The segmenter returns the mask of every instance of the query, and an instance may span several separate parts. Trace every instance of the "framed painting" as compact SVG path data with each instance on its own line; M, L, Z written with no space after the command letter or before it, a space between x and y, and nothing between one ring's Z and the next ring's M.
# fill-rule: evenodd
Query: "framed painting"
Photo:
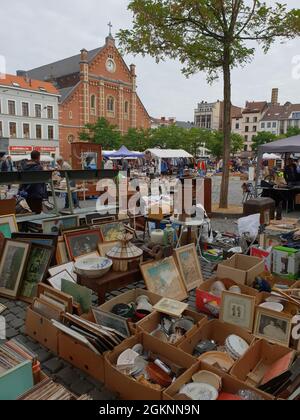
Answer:
M78 231L67 233L64 236L69 256L73 261L77 257L95 252L98 252L98 246L101 241L101 235L100 230L94 229L93 230L87 229L89 230Z
M110 223L106 223L98 226L100 230L102 241L103 242L112 242L119 241L121 240L123 236L125 231L125 227L123 222L114 222Z
M32 243L33 244L42 245L52 247L56 250L58 239L58 235L56 234L50 234L34 233L30 233L18 232L12 234L12 239L20 240Z
M255 314L255 306L256 304L255 297L251 296L245 295L224 291L222 294L222 301L220 315L220 320L226 323L238 326L252 333Z
M56 251L56 260L58 265L65 264L70 261L69 260L69 259L65 241L64 238L65 237L60 237L58 240Z
M21 299L31 302L37 295L37 285L45 280L54 252L54 248L42 245L32 244L23 278L22 285L20 292Z
M0 295L12 298L16 298L24 275L25 270L31 247L30 243L16 241L14 240L6 240L3 251L0 264Z
M64 230L70 230L79 226L79 217L75 215L71 215L73 216L67 216L56 218L43 220L42 224L43 228L43 233L45 234L56 233L58 234Z
M170 257L163 260L141 264L140 268L145 282L148 290L161 296L164 297L181 301L185 300L187 297L187 293L181 276L173 257Z
M264 339L269 342L282 345L282 346L289 347L291 334L292 324L292 317L288 315L281 313L276 313L273 311L258 307L256 313L256 317L254 329L254 336L261 339Z
M7 239L12 239L12 234L18 232L18 227L15 215L13 213L12 215L0 216L0 231L4 236Z
M179 248L175 250L176 260L183 280L186 288L188 292L200 286L203 282L203 278L200 265L199 258L197 254L196 248L194 244L191 244L186 246Z

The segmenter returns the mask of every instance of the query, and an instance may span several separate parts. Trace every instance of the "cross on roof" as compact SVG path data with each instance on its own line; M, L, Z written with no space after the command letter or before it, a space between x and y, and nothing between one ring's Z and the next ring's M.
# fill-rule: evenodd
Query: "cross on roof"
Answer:
M113 26L111 22L108 23L109 31L109 36L112 37L112 28Z

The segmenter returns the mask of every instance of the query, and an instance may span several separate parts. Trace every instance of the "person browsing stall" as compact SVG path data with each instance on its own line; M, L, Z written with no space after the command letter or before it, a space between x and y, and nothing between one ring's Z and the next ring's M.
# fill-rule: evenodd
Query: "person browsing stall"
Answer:
M284 177L288 185L296 184L300 179L300 178L297 172L297 166L292 158L289 158L286 166L284 170Z
M22 185L20 188L19 193L22 197L26 199L27 203L33 213L39 214L42 213L43 200L48 198L47 189L45 183L38 183L36 184L32 184ZM44 171L40 161L40 152L34 150L31 154L31 160L25 163L22 171L27 172L35 172ZM37 176L38 179L38 173Z

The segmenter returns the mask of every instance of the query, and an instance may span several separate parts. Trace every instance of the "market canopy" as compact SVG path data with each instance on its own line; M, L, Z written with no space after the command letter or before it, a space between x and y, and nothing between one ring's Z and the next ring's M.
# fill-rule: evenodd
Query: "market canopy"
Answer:
M159 159L172 159L189 158L193 158L193 156L184 150L182 149L159 149L155 148L157 149L149 149L145 152L147 153L151 153L152 156Z
M300 135L299 135L291 137L287 138L286 138L266 144L259 147L259 154L261 155L265 153L300 153Z
M133 151L129 151L126 146L122 146L118 151L105 152L103 153L104 157L114 159L120 158L118 159L126 158L130 159L131 158L143 158L144 156L144 154L139 152Z

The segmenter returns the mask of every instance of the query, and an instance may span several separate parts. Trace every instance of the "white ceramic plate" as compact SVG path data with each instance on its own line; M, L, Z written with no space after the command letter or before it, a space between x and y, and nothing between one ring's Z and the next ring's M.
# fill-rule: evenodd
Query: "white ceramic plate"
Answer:
M237 359L241 358L246 352L249 348L249 346L247 342L240 337L236 335L230 335L227 339L225 344L227 349L231 356L236 356L233 358Z
M260 308L268 309L277 312L282 313L284 309L284 307L281 303L275 302L266 302L258 306L262 307Z
M213 401L217 400L219 395L217 389L212 386L208 384L204 383L190 383L184 386L183 386L179 392L181 394L183 394L195 401Z

